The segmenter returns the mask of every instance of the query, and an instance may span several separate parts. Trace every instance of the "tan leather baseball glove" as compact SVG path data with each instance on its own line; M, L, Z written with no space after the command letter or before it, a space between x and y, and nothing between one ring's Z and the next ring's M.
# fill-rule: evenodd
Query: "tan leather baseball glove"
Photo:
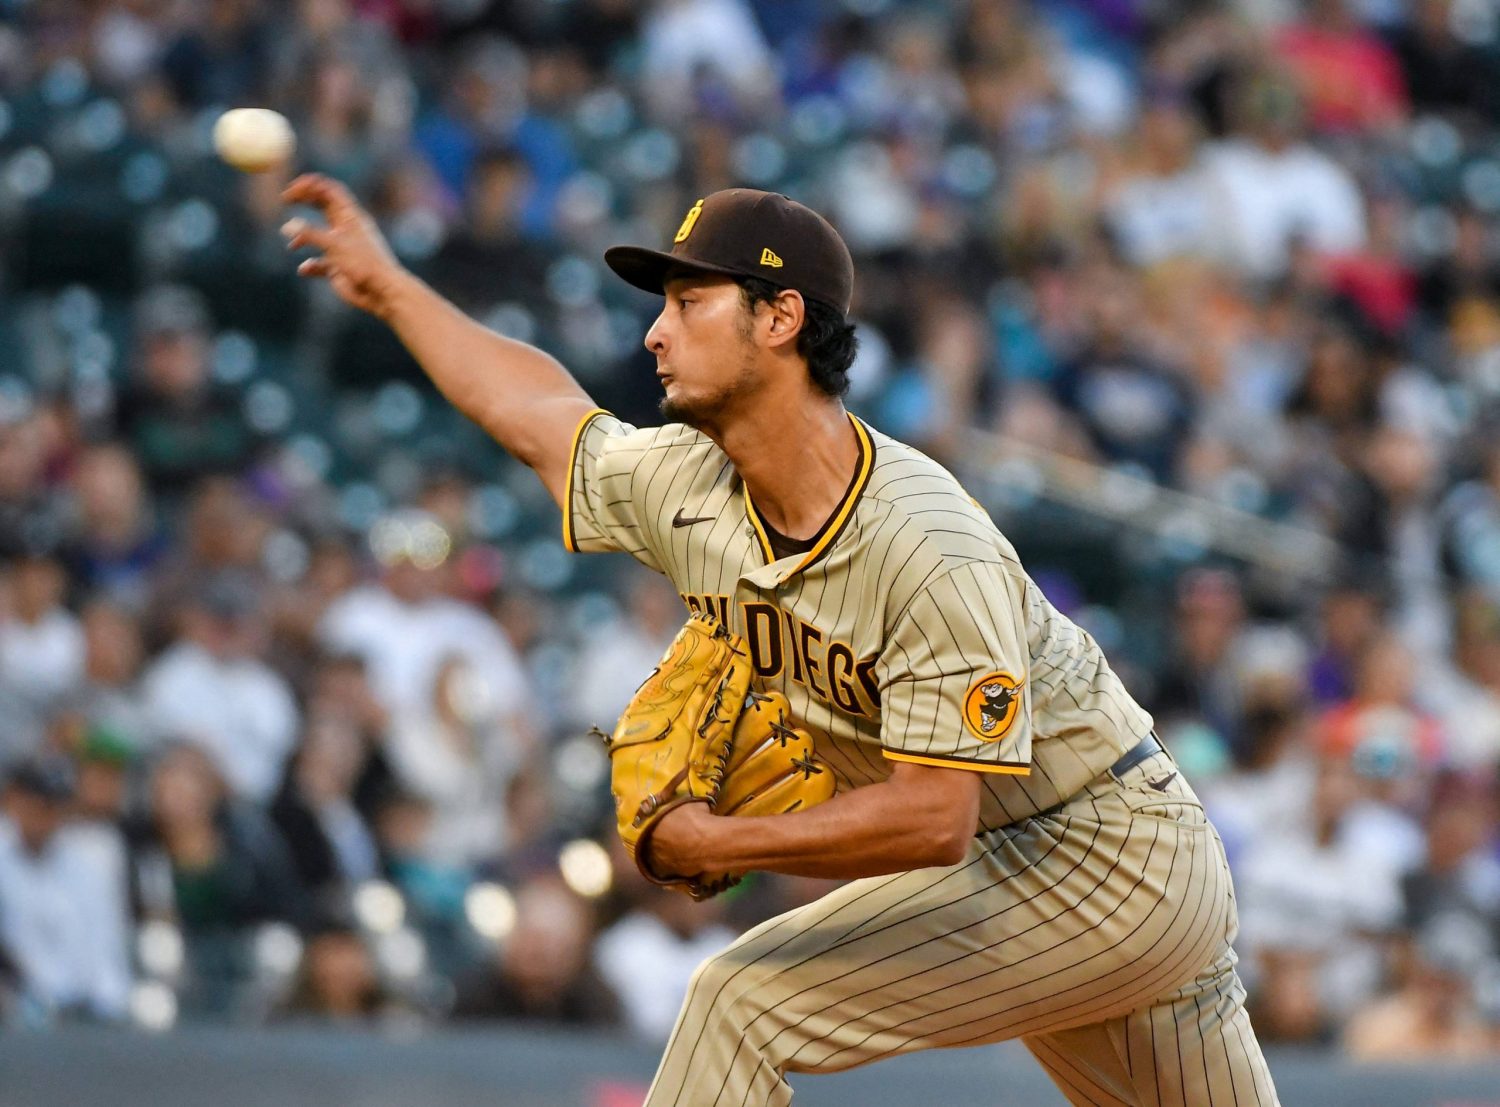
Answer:
M750 663L743 641L710 615L695 613L679 632L654 671L639 688L607 740L611 761L611 782L620 837L642 873L653 882L678 888L702 900L738 883L740 874L658 875L649 865L649 839L664 813L684 803L705 801L718 814L741 816L779 814L807 808L834 795L834 775L816 758L811 735L790 724L788 704L782 694L750 692Z

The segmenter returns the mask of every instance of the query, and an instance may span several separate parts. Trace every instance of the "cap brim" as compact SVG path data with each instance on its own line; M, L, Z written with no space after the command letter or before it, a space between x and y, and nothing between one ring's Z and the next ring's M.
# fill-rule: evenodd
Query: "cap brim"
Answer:
M612 246L603 253L606 264L621 278L638 289L659 295L664 294L664 284L669 271L676 269L694 273L703 273L734 277L746 275L738 270L704 263L669 253L636 246Z

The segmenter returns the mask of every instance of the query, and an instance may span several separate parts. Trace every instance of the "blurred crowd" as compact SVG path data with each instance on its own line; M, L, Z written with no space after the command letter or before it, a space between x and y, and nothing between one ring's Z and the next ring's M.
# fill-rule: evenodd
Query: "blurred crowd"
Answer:
M1500 164L1500 12L1486 0L277 0L0 0L0 1021L30 1026L77 1018L140 1022L514 1018L609 1026L662 1040L694 964L744 927L820 893L819 883L763 876L704 907L644 886L611 841L604 753L587 727L608 726L683 616L668 585L615 559L569 559L541 486L435 398L390 335L297 280L279 241L281 173L242 178L211 158L209 128L225 106L278 107L299 130L297 164L341 177L364 198L403 262L487 325L552 350L606 407L645 422L657 398L641 341L653 301L606 276L598 257L610 243L661 241L697 197L735 183L784 191L828 213L857 257L855 410L988 488L965 445L974 434L1181 492L1204 511L1193 540L1154 541L1040 495L989 504L1050 597L1101 639L1203 795L1236 871L1243 971L1260 1035L1383 1059L1500 1055ZM1303 577L1220 551L1211 524L1228 510L1325 536L1340 553Z

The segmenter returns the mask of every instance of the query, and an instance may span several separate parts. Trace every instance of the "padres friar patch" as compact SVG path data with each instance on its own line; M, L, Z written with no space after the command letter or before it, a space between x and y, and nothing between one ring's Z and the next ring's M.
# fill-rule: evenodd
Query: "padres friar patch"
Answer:
M1008 673L997 671L988 674L972 685L965 697L964 719L971 732L981 740L987 742L997 741L1008 731L1018 711L1021 695L1017 680Z

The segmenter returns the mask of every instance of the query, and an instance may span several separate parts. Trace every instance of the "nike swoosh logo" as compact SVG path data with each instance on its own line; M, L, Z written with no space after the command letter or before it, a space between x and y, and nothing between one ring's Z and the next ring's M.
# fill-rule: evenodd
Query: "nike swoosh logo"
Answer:
M682 509L679 508L672 521L672 526L676 528L690 526L701 522L710 521L716 517L710 516L685 518Z
M1166 788L1179 773L1174 772L1158 781L1147 781L1148 786L1160 792L1164 792Z

